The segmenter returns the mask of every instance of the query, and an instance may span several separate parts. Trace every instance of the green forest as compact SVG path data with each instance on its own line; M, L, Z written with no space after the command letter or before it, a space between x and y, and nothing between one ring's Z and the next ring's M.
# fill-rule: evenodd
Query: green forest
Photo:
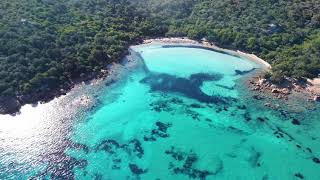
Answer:
M285 77L291 77L300 79L317 77L320 73L320 0L297 0L293 1L277 0L140 0L1 0L0 5L0 96L7 96L18 97L50 91L56 91L69 86L79 79L83 80L95 77L100 74L107 64L121 60L127 54L129 45L140 43L143 38L158 37L180 37L185 36L197 40L204 38L222 47L241 50L255 54L272 64L271 80L280 81Z

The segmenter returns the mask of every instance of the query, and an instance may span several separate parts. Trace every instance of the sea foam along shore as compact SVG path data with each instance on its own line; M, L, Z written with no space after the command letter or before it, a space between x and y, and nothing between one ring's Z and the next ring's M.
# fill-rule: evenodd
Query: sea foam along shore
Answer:
M271 65L267 62L253 54L244 53L244 52L238 50L236 51L222 48L217 46L212 43L211 43L204 39L200 42L186 38L182 37L183 38L164 38L150 39L144 40L144 44L156 43L170 45L184 45L205 48L220 52L247 59L255 62L261 65L261 69L262 68L266 70L271 69Z

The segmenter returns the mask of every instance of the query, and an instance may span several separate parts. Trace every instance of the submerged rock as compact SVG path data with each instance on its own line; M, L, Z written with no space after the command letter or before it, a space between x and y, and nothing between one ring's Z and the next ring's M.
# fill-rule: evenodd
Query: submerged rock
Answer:
M320 164L320 159L315 157L312 159L314 163Z
M212 120L208 118L206 118L205 121L210 122L212 122Z
M110 139L102 141L96 148L96 151L104 151L112 155L115 154L115 155L117 154L119 150L124 152L131 156L134 155L139 158L143 158L142 157L144 154L144 150L140 141L136 139L131 140L128 144L121 144L114 140Z
M202 108L204 107L199 104L194 103L190 105L192 108Z
M168 132L167 134L167 129L173 125L170 123L163 123L159 121L156 122L157 129L152 129L151 134L149 135L145 135L144 137L144 141L156 141L158 137L164 138L168 138L169 136Z
M171 145L171 149L165 151L165 154L173 156L171 157L178 161L182 161L184 159L185 155L186 154L182 152L177 150L172 146Z
M169 112L173 111L173 108L171 107L169 102L168 101L161 100L154 102L149 105L151 106L153 111L160 112Z
M313 100L317 102L320 102L320 96L314 96Z
M249 73L255 70L257 68L253 68L251 69L246 71L236 70L235 71L235 75L244 75Z
M156 125L158 128L158 130L166 133L168 128L172 126L173 125L169 123L167 124L163 123L159 121L158 122L157 120Z
M299 120L295 119L293 119L292 122L293 125L300 125L301 124Z
M106 140L105 140L100 143L97 148L97 150L102 150L107 152L111 154L115 153L115 152L119 147L120 149L120 145L117 141L110 139Z
M268 120L268 118L266 117L258 117L257 120L261 122L264 122Z
M313 153L312 152L311 148L307 147L306 149L309 153Z
M170 105L171 101L162 100L156 101L148 105L151 106L153 111L160 112L169 112L173 111L173 109Z
M145 170L141 168L140 168L135 164L131 164L130 162L129 167L130 169L133 174L139 175L147 172L147 170Z
M189 78L182 78L167 74L151 74L147 77L141 80L140 83L150 84L151 91L159 91L167 93L169 92L176 93L180 93L190 98L192 98L205 103L226 104L230 101L235 101L235 98L230 98L218 96L210 96L204 93L201 89L201 87L204 81L216 81L221 79L223 75L217 74L213 74L200 73L196 74L192 74Z
M302 179L304 179L304 177L301 173L297 173L296 172L295 177Z
M248 157L248 161L252 167L260 167L261 165L260 161L261 159L262 153L257 151L254 149L252 149L251 152L251 154L249 158Z
M176 104L183 104L183 100L182 100L178 98L172 98L170 102Z
M259 95L253 95L253 98L257 100L263 100L265 98Z
M144 156L144 151L142 147L142 145L140 141L136 139L132 140L131 140L128 145L131 146L129 145L133 145L133 148L131 148L132 152L135 152L137 157L140 158L142 158L143 154Z
M238 105L237 108L241 110L247 109L246 105Z
M201 170L194 166L198 160L198 155L191 151L188 153L177 150L173 147L171 147L171 149L164 152L168 155L172 155L170 156L175 159L176 162L173 162L169 163L169 169L175 174L182 174L194 179L196 178L199 179L206 179L207 176L215 174L207 169ZM220 164L219 165L216 170L215 168L215 173L217 173L221 171L224 165Z
M244 118L247 122L248 121L252 120L251 116L249 112L245 112L244 114Z

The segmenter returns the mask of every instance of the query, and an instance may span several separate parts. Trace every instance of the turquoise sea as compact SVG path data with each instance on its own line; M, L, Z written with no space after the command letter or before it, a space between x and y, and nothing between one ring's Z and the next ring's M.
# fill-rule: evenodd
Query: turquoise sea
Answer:
M0 115L0 179L90 179L123 180L127 179L156 180L212 179L241 180L282 180L301 179L320 180L320 115L319 104L308 102L298 97L286 102L258 96L249 90L244 81L261 69L259 65L246 59L201 48L155 44L132 46L130 57L125 59L123 65L113 65L117 73L108 79L88 84L79 85L69 93L48 103L36 105L26 105L21 109L21 113L15 116ZM277 108L267 108L264 103L270 103Z

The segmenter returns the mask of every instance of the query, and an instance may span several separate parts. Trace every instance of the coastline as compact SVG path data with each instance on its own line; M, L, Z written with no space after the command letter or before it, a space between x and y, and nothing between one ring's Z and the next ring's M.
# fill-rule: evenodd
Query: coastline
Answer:
M143 41L143 44L150 44L152 43L157 44L176 45L186 46L198 48L204 48L210 50L216 51L222 53L247 59L259 64L263 70L268 70L272 68L270 64L262 59L253 54L246 53L239 50L236 51L219 47L214 44L204 40L200 42L186 38L158 38L156 39L148 39Z
M309 86L308 89L309 91L315 93L315 94L319 94L320 96L320 78L316 78L312 80L308 79L308 82L313 86Z
M198 48L202 48L219 52L238 57L247 59L256 63L261 66L260 72L256 72L254 76L250 77L245 81L250 91L257 91L261 94L267 93L272 97L278 99L288 100L290 95L294 94L295 97L298 93L298 96L305 97L307 101L320 101L320 78L312 80L308 79L306 83L300 82L288 82L278 85L274 84L263 77L266 72L270 71L272 67L269 63L264 60L253 54L246 53L239 50L234 50L222 48L217 46L213 43L208 42L204 39L199 42L188 38L182 37L176 37L172 38L163 38L147 39L143 41L143 44L160 44L182 46L193 47Z
M192 48L201 48L231 55L250 60L260 65L260 73L256 72L255 76L248 78L247 83L248 86L251 91L259 91L261 94L267 92L274 96L274 98L287 100L289 95L294 92L298 92L308 96L308 100L320 101L320 78L308 81L305 85L296 85L289 87L278 87L262 78L262 74L268 71L272 68L270 64L262 59L253 54L246 53L238 50L232 50L219 47L214 44L204 40L200 42L186 38L177 38L164 38L146 39L141 43L128 47L130 53L121 59L123 60L118 63L113 63L109 64L97 74L90 74L83 78L79 78L71 82L62 89L54 89L49 91L30 94L20 97L0 97L0 114L7 115L5 114L15 115L19 113L21 107L27 104L37 105L39 103L46 103L51 101L56 98L69 94L74 89L78 88L85 84L94 85L104 81L108 84L107 80L115 81L117 75L121 74L119 71L122 62L126 61L124 66L124 68L134 66L136 62L133 57L135 55L131 48L132 46L141 45L147 45L152 43L156 44L172 46L184 46ZM85 96L79 99L79 104L86 105L91 100Z
M46 96L37 96L33 94L29 94L27 101L23 101L20 99L12 97L0 97L0 117L3 115L9 115L14 116L19 115L22 107L29 105L35 107L40 104L44 104L49 103L57 99L62 99L69 96L73 96L73 94L78 94L76 98L71 100L70 103L75 107L85 107L89 108L94 104L92 95L87 93L87 89L93 88L97 91L105 86L109 86L119 79L124 75L126 71L139 65L133 56L130 50L130 54L126 55L119 63L112 63L108 65L98 74L94 76L90 75L82 79L78 79L74 81L63 89L57 90L57 89L47 92Z

